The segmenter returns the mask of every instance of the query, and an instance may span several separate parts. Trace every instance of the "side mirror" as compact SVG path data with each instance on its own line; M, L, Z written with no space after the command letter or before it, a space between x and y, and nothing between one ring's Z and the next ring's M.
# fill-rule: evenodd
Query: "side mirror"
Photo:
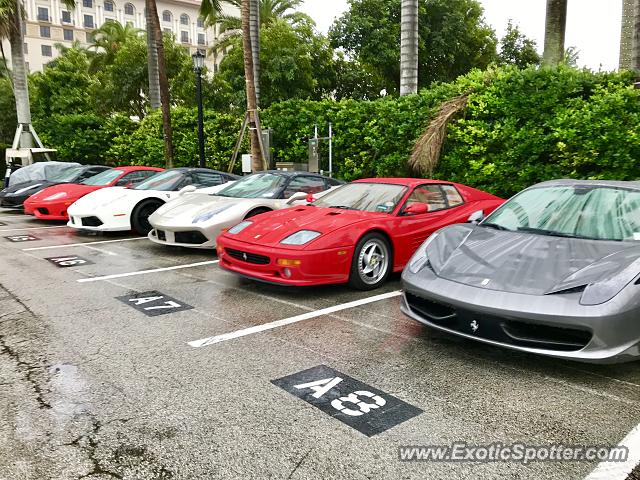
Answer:
M297 192L287 199L286 203L289 204L293 204L293 203L298 201L302 201L306 199L307 199L308 202L308 195L304 192Z
M306 201L307 203L311 203L315 200L313 195L312 193L308 193L306 197Z
M188 185L179 190L179 195L181 195L181 196L185 194L195 192L197 189L198 188L194 185Z
M417 215L427 213L429 212L429 207L427 204L423 203L414 203L409 206L405 209L403 213L406 215Z
M479 209L479 211L474 212L468 217L467 221L468 223L477 224L484 220L485 216L483 211Z

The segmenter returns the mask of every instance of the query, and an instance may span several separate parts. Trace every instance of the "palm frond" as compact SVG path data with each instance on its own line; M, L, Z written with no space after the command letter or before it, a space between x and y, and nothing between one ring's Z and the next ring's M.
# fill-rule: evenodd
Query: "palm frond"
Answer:
M468 95L463 95L447 101L441 105L436 115L431 121L426 131L418 140L415 145L408 163L411 170L430 176L432 175L439 162L442 150L446 137L447 127L452 118L457 114L465 109L468 101Z
M202 0L200 7L200 16L205 22L211 24L212 20L219 15L222 11L220 0Z

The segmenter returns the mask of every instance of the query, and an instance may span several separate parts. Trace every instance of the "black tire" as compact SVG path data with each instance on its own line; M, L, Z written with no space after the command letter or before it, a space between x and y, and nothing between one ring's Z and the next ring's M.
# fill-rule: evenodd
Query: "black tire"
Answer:
M247 219L258 215L264 213L271 211L270 209L266 208L256 208L248 213L245 217L245 221Z
M148 219L159 207L163 205L163 202L159 200L154 200L150 199L142 202L135 207L132 213L131 220L132 229L137 233L141 235L147 235L152 228Z
M373 232L365 235L361 238L357 244L353 255L349 279L349 285L354 288L360 290L371 290L377 288L384 283L394 267L392 261L393 258L391 246L385 236L379 233ZM374 266L367 262L366 255L375 255L368 261L375 260ZM381 265L378 270L377 265ZM373 269L367 272L371 268Z

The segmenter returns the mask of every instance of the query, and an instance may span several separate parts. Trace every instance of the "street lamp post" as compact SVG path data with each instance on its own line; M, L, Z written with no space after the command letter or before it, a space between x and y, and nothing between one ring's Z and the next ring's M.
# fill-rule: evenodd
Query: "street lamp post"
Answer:
M206 167L204 143L203 111L202 98L202 72L205 56L199 48L192 56L194 67L194 71L196 74L196 99L198 110L198 130L199 152L199 165L202 169Z

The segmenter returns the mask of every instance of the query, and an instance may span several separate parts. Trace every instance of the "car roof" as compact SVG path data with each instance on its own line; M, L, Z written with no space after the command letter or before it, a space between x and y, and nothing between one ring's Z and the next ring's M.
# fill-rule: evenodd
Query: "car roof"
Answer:
M405 186L414 186L426 184L453 184L453 182L443 181L445 180L439 180L419 178L368 178L366 179L360 179L353 182L356 183L376 183L393 184Z
M207 168L193 167L177 167L171 169L165 170L188 172L196 172L211 173L215 173L227 176L236 177L236 175L225 172L220 171Z
M331 178L329 177L318 173L296 170L292 171L278 170L267 170L256 172L251 175L268 173L272 174L287 177L291 177L303 175L306 176L313 176L323 178Z
M553 186L602 186L615 187L640 190L640 181L601 180L589 180L567 179L557 179L538 183L528 188L548 187Z
M116 167L112 167L114 168L128 173L128 172L144 170L158 171L159 172L163 170L163 169L159 167L141 166L120 166Z

